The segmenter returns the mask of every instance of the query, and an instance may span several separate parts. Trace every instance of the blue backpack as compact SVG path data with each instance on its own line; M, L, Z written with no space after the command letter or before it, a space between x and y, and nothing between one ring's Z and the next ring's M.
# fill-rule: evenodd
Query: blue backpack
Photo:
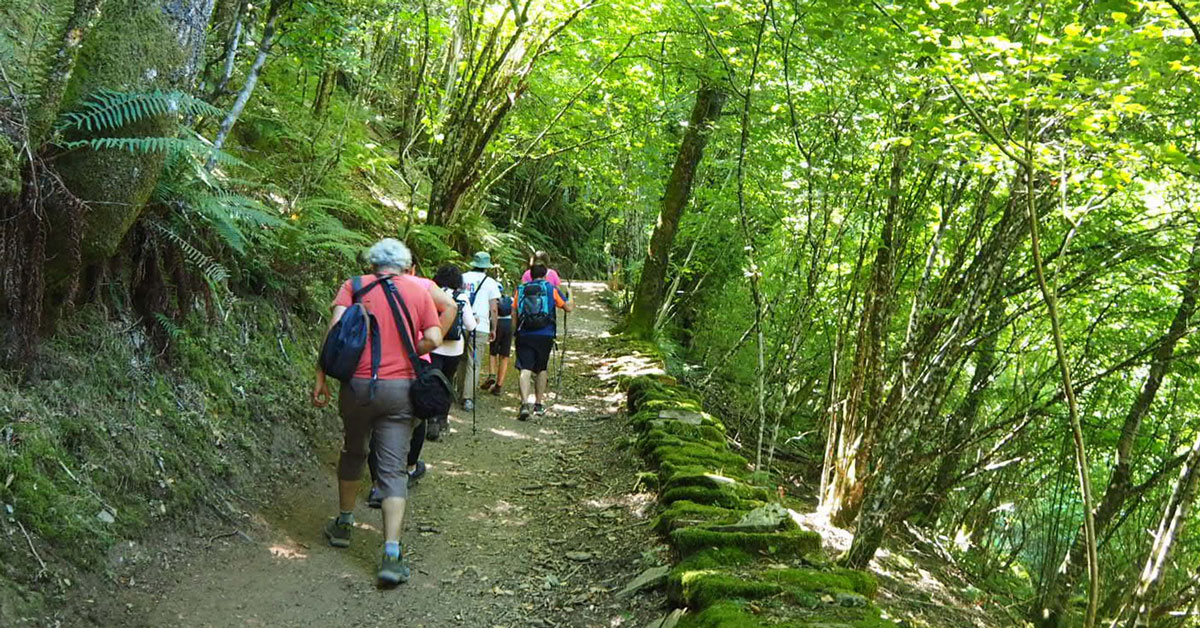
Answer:
M519 330L526 331L535 331L554 325L555 321L553 294L554 289L550 283L542 279L538 279L524 284L518 289L517 310L519 317Z
M341 318L329 331L325 339L318 361L321 368L329 376L343 382L348 382L356 372L364 350L370 344L372 367L372 379L376 378L381 356L381 345L378 332L379 328L377 320L361 302L362 297L379 283L378 279L362 288L362 277L355 277L351 280L352 294L352 305L346 309Z

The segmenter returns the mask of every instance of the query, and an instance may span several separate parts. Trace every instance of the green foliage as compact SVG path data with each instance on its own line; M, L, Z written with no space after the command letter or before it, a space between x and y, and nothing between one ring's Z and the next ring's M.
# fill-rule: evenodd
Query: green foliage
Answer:
M224 114L221 110L198 98L180 91L123 92L102 88L89 96L80 106L79 110L68 112L58 121L57 128L60 132L79 131L94 133L116 130L153 116L173 116L187 118L197 116L219 117Z

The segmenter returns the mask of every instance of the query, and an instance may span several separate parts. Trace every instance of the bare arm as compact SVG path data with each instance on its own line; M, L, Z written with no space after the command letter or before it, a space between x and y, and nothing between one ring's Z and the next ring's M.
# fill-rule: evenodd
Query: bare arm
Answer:
M440 345L443 339L442 330L440 326L434 326L423 330L423 338L417 343L416 350L419 356L427 354ZM453 322L454 312L450 310L451 322ZM441 317L444 321L445 313Z
M429 292L434 302L435 308L439 314L439 325L443 337L448 333L457 316L457 305L452 298L441 289L436 287L430 287Z
M498 325L498 298L494 298L489 301L490 321L489 342L494 342L496 338Z

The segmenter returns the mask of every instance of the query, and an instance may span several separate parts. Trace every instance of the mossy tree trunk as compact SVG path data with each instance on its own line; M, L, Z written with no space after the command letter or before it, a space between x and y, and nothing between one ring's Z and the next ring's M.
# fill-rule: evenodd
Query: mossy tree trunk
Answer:
M717 87L706 84L698 90L694 106L661 201L659 217L652 235L627 324L627 332L637 337L647 338L653 335L655 323L663 301L671 250L681 219L689 201L694 179L712 128L718 117L726 97L725 92Z
M75 70L63 100L65 110L100 89L137 92L161 89L191 90L201 63L204 40L214 0L108 0L103 14L80 48ZM64 283L84 266L98 263L112 256L144 208L157 183L166 156L159 153L78 150L58 157L56 167L67 189L89 206L82 225L69 226L70 217L60 212L51 212L47 275L47 287L52 299L55 286ZM173 117L165 116L143 121L120 131L135 136L175 135L178 123ZM68 249L68 239L57 236L75 227L79 228L79 252L73 255Z

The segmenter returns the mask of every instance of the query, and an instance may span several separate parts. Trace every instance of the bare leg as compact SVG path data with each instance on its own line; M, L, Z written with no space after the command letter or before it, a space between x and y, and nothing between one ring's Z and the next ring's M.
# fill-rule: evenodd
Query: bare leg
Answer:
M342 512L353 512L356 504L359 482L358 480L349 481L347 480L339 480L338 484L339 496L339 507Z
M497 386L502 388L505 381L510 359L508 356L503 356L498 359L499 361L498 369L496 370L497 374ZM493 357L493 361L497 358Z
M401 497L390 497L383 500L382 507L383 514L385 542L399 542L404 518L406 503L406 499Z
M522 403L534 403L533 379L533 375L532 371L526 370L519 370L519 380L520 392Z
M549 375L547 371L542 371L537 374L536 391L536 404L542 404L547 392Z

